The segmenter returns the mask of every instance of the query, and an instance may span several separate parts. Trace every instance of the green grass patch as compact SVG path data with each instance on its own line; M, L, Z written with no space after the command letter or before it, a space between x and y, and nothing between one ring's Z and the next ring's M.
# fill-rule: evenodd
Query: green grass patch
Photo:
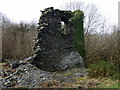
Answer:
M118 79L119 75L118 73L118 69L117 66L114 65L114 63L106 61L99 61L98 63L89 65L88 70L90 78L91 77L97 78L98 77L107 77L115 79Z
M120 82L117 81L119 80L108 79L104 79L106 80L101 80L101 84L96 87L99 88L119 88L120 90Z
M112 84L108 84L108 85L104 87L109 88L119 88L120 90L119 84L120 86L120 83L116 82Z

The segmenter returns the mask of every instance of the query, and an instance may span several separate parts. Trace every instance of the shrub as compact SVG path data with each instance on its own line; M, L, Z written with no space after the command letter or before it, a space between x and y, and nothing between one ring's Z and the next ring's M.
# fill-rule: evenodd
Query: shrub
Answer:
M114 63L106 61L99 61L98 63L89 65L88 69L89 68L88 70L90 78L91 77L97 77L95 78L100 77L109 77L117 79L118 77L118 70L116 66L115 67Z
M88 66L92 64L94 64L99 61L101 60L105 60L111 62L112 62L117 66L119 66L119 62L118 64L119 58L119 53L118 51L119 49L118 45L119 47L118 42L118 31L114 29L111 29L114 31L110 33L103 33L102 35L98 33L91 34L87 35L85 35L85 42L86 58L86 66Z

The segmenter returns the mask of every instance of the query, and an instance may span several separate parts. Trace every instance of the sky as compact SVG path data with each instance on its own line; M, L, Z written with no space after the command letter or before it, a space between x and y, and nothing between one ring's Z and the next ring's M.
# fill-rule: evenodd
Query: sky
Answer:
M31 22L33 20L38 21L41 13L40 14L40 10L43 10L44 8L51 7L51 6L55 8L61 8L61 6L62 6L67 2L73 1L77 1L84 2L88 4L92 4L96 5L96 6L102 15L105 16L106 19L112 24L117 24L118 22L118 4L119 0L0 0L0 12L4 13L5 15L13 21L16 22L24 21L27 22Z

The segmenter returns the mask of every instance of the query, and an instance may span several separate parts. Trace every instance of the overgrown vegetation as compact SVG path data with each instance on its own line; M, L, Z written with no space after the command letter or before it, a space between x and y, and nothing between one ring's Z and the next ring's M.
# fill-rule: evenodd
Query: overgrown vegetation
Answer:
M83 25L84 13L82 11L78 10L77 10L73 12L73 16L72 20L74 29L75 29L74 38L74 44L76 48L76 49L81 56L85 59L85 50L84 43L85 45L84 40L84 30Z
M117 66L114 65L114 63L106 61L99 61L98 63L89 65L88 69L89 67L89 76L92 77L98 78L99 77L104 78L102 77L107 77L115 79L118 79L118 70Z
M90 70L90 76L95 77L99 77L103 76L101 77L111 76L112 78L116 78L116 79L120 77L118 75L119 71L119 62L118 51L117 34L117 30L113 29L114 30L113 33L109 34L102 34L104 35L94 34L89 35L86 37L84 37L88 39L88 42L86 42L86 53L87 59L86 63L88 67Z

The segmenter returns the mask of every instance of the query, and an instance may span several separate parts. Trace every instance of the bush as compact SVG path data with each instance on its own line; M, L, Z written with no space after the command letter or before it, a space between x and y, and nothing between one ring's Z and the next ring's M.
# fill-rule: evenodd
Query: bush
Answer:
M114 64L114 63L106 61L100 61L96 64L93 64L89 65L88 69L89 68L88 70L90 78L91 77L97 77L95 78L102 77L110 77L116 79L118 78L118 69Z

